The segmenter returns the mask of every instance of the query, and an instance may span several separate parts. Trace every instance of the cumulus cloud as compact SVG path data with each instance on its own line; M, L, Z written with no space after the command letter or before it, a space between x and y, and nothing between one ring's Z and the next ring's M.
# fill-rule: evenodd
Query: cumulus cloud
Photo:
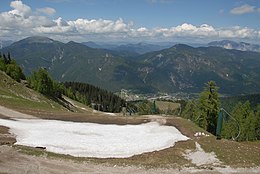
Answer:
M239 15L248 13L252 13L256 11L257 9L253 6L246 4L244 5L242 5L242 6L231 9L230 13L232 14Z
M161 34L166 37L172 37L176 36L181 37L203 37L216 36L217 34L216 30L212 26L205 24L204 24L200 26L195 26L191 24L185 23L184 24L176 26L177 27L167 28L161 28L155 29L155 33L160 34Z
M14 10L8 12L11 14L19 16L26 18L29 17L30 13L31 15L31 8L28 6L22 3L22 1L12 1L10 5Z
M219 32L219 37L224 38L239 38L243 39L244 38L248 39L259 38L259 35L256 33L260 32L246 27L234 26L236 27L232 27L228 29L221 29Z
M44 7L46 8L39 8L36 10L37 12L45 14L50 16L56 13L56 10L52 8L48 7Z
M53 20L54 25L50 26L38 26L33 29L35 33L44 34L66 34L70 33L75 29L71 26L64 20L60 17L56 20Z
M237 26L226 28L217 28L209 24L195 25L189 23L185 23L175 26L164 28L162 27L148 28L144 26L139 27L135 27L133 22L126 22L120 18L116 20L98 19L90 19L80 18L73 20L65 20L61 17L52 20L51 16L57 11L49 7L33 10L21 1L14 1L10 3L11 10L9 11L0 13L0 37L16 40L25 37L33 35L42 35L51 37L54 39L58 39L62 41L67 40L82 41L86 41L90 39L94 40L108 40L123 41L129 40L137 41L135 40L146 41L153 40L160 41L158 40L170 41L178 39L183 41L188 40L193 41L204 42L217 39L250 39L256 41L260 39L260 31L250 28Z
M123 32L127 32L128 30L128 25L121 19L115 20L117 21L98 19L99 20L91 19L93 20L83 19L78 19L74 21L69 21L68 24L73 27L75 27L78 32L82 34L99 33L112 33L119 32L117 33Z

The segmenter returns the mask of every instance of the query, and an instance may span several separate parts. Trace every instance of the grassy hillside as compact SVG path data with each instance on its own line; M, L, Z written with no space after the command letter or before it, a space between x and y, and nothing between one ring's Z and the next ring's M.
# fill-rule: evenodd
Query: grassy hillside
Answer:
M31 89L26 87L26 84L22 83L19 83L15 81L5 74L4 72L0 71L0 105L10 108L25 112L39 113L44 112L67 113L71 113L72 111L77 112L84 112L84 110L72 106L69 102L61 101L54 101L39 93ZM64 106L69 105L66 107Z

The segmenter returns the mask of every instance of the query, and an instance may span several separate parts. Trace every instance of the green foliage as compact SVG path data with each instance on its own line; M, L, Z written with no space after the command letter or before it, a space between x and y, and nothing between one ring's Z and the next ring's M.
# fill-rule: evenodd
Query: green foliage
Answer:
M215 134L217 123L217 118L219 111L220 103L218 91L218 88L215 82L213 81L209 81L201 94L200 93L199 105L201 113L200 119L198 123L199 126L205 129L209 132L213 134Z
M259 120L260 116L259 115L260 111L260 107L258 107L258 111L254 112L251 108L249 101L246 101L246 102L242 104L240 102L236 105L231 113L231 115L235 118L233 119L229 118L225 120L224 125L223 123L222 137L229 139L234 138L238 133L238 128L237 123L239 124L240 132L240 134L237 140L240 141L252 141L256 140L259 135L260 122Z
M126 105L126 102L122 99L113 93L88 84L76 82L65 82L64 85L65 89L64 94L70 98L71 98L82 103L93 107L98 110L108 112L120 112L122 108Z
M247 95L242 95L226 97L221 98L221 106L227 110L228 112L232 112L233 109L239 102L244 103L247 101L249 101L251 105L252 108L256 110L257 108L257 106L260 102L260 94L251 94Z
M260 138L260 103L257 108L256 117L256 134L258 141Z
M200 93L200 97L198 101L189 101L186 106L182 114L184 118L190 119L191 120L204 129L213 134L215 134L217 123L217 118L219 110L220 103L218 91L218 87L214 81L209 81L204 88L204 90Z
M40 68L37 72L33 72L30 77L27 78L29 86L30 87L35 90L47 96L55 97L59 97L60 99L62 92L62 85L59 84L52 79L48 73L44 68Z
M5 56L5 54L3 54L3 57L0 53L0 70L6 72L6 74L10 76L12 78L18 82L20 82L20 81L25 79L25 76L20 66L18 65L17 64L15 60L10 58L10 53L8 53L8 57Z
M182 116L187 119L192 120L194 122L196 121L199 116L198 114L197 116L197 112L198 110L195 103L197 102L195 101L188 101L183 112L182 111Z
M4 59L0 56L0 70L5 72L6 70L6 64Z
M138 114L141 115L155 114L159 114L160 112L159 108L155 106L154 107L154 103L147 100L140 102L136 104Z

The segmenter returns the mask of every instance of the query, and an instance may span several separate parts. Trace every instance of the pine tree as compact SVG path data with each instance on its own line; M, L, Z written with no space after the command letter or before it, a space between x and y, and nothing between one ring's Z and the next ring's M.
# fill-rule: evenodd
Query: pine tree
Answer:
M7 59L5 54L3 54L3 57L5 64L8 64L8 59Z
M12 63L11 62L11 56L9 51L7 57L8 64Z
M201 115L198 121L198 125L206 130L211 133L215 135L216 131L217 122L217 118L219 111L220 107L220 103L218 91L218 88L215 82L213 81L209 81L206 85L203 91L200 95L199 104L200 115Z
M189 101L186 105L184 110L182 114L184 118L194 121L195 121L197 117L196 116L196 108L197 108L195 104L195 101Z
M257 139L259 140L260 138L260 103L257 107L257 112L256 110L255 115L256 119L255 117L256 121L256 131L255 129Z
M253 141L257 139L257 128L259 123L258 119L257 114L255 114L251 108L249 101L244 102L243 104L239 102L234 108L231 114L234 118L235 119L229 118L226 123L224 123L222 134L224 138L229 138L227 139L233 138L238 135L239 130L240 132L239 136L237 140L240 141Z

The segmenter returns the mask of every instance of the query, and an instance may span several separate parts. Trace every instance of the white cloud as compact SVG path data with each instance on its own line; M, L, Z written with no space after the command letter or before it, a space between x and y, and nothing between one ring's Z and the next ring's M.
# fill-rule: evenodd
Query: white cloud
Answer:
M242 39L244 38L248 39L259 38L259 35L256 33L260 32L255 30L245 27L236 26L228 29L223 29L219 30L219 37L222 38L238 38Z
M38 8L36 11L50 16L56 13L56 10L52 8L48 7L44 7L46 8Z
M14 7L14 10L8 12L11 14L19 16L26 18L31 14L31 8L28 6L22 3L22 1L12 1L10 5L13 9Z
M45 34L66 34L70 33L75 29L71 26L65 21L60 17L56 20L53 20L54 25L50 26L40 26L36 27L33 29L35 33L42 34L40 33Z
M107 40L112 41L137 41L135 40L143 41L147 41L151 40L156 41L174 41L178 40L180 41L205 42L213 40L226 39L242 40L247 39L251 40L255 42L259 42L260 36L260 31L246 27L241 27L237 26L226 28L216 28L208 24L203 24L197 26L189 23L185 23L175 26L164 28L162 27L148 28L144 26L136 28L133 22L126 22L120 18L116 20L96 19L88 19L80 18L73 20L67 21L60 17L53 20L50 15L55 14L55 9L49 8L49 7L38 9L34 11L28 6L21 1L13 1L10 5L12 10L0 13L0 37L16 40L33 35L42 35L63 41L73 40L78 42L90 40L97 41L103 41Z
M247 4L243 5L239 7L233 8L230 12L231 14L240 15L241 14L252 13L256 10L255 7Z
M119 32L117 33L125 32L129 31L129 26L121 19L115 20L117 21L98 19L99 20L91 19L93 20L83 19L76 19L78 20L68 22L69 25L75 27L80 34L100 33L112 33Z
M0 22L1 20L0 27L0 32L11 33L11 35L9 35L10 39L13 37L18 36L22 36L22 37L34 34L33 29L38 26L47 26L49 27L54 25L55 23L51 20L48 18L44 16L37 16L33 15L33 13L30 7L22 3L22 1L14 1L10 3L10 5L13 9L13 10L6 12L4 12L0 13ZM8 36L7 33L6 36Z
M156 33L161 33L166 37L182 36L185 37L196 37L213 36L217 35L217 33L213 27L209 25L205 24L204 24L200 26L195 26L191 24L184 23L184 24L173 27L169 29L167 28L162 28L156 29Z

